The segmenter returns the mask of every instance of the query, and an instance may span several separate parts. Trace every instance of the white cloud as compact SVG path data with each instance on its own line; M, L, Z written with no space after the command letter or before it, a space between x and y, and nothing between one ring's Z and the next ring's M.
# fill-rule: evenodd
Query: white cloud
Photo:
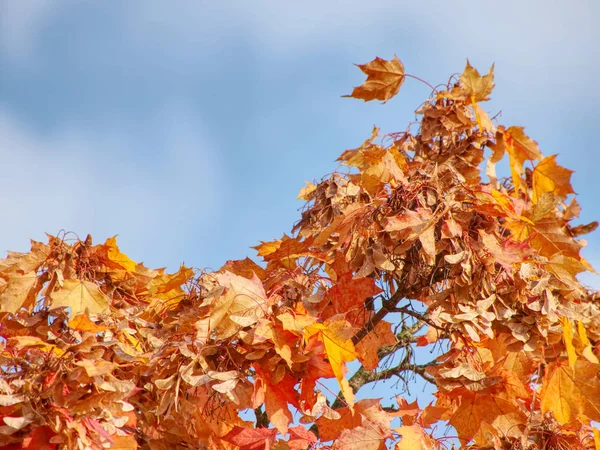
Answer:
M0 179L0 208L3 218L0 224L0 250L28 251L28 239L45 240L44 231L54 235L62 229L95 236L95 242L118 233L123 247L136 259L153 260L154 265L177 265L192 239L207 229L218 227L222 198L215 184L224 182L219 160L200 124L182 108L175 107L164 110L149 123L127 130L112 126L102 130L62 129L46 137L23 125L8 110L0 108L0 158L2 162L2 175Z

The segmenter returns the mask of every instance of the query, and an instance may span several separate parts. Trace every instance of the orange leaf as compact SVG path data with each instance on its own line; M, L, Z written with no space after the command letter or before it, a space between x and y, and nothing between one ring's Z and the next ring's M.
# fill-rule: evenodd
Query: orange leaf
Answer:
M122 436L116 435L112 436L113 441L108 448L118 450L135 450L138 448L137 441L134 436L130 435Z
M86 332L90 332L95 333L106 331L107 327L99 325L91 321L87 315L83 313L81 313L71 318L69 322L69 327L75 330Z
M317 439L314 433L301 426L290 427L289 431L290 437L287 443L291 450L302 450L310 448L311 444L315 443Z
M526 418L519 408L515 401L508 400L498 395L474 392L460 388L451 392L461 391L460 400L460 405L456 410L448 422L456 429L459 439L467 441L474 438L476 443L484 445L486 441L480 441L479 433L482 422L486 422L507 436L511 436L516 437L519 433L518 425L526 423Z
M396 342L396 338L391 329L391 323L384 321L380 321L374 329L365 336L356 346L356 352L365 370L375 370L379 364L378 351L380 347L394 345Z
M367 425L368 426L360 426L342 431L341 435L335 442L332 448L334 450L377 450L381 449L388 435L375 427Z
M375 279L370 277L362 278L353 278L352 272L347 272L339 278L337 283L327 293L327 298L330 298L336 312L340 314L346 314L348 320L354 323L359 316L364 316L365 300L378 294L383 291L375 284Z
M277 429L257 428L259 429L246 428L238 426L235 426L231 431L221 438L223 440L239 447L239 450L264 450L269 448L274 442L277 433Z
M361 86L354 88L352 94L345 96L364 100L365 101L378 100L387 101L397 94L405 79L404 67L401 61L394 55L394 59L389 61L377 57L372 61L363 65L356 65L367 75L367 79Z

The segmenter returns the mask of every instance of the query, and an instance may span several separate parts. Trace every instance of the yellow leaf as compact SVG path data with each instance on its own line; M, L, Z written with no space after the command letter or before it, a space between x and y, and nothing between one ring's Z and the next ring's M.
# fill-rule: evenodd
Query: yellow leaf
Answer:
M300 200L308 201L310 198L310 194L316 190L316 186L312 183L306 181L306 186L302 188L301 189L298 195L297 199Z
M575 365L576 359L577 359L575 349L572 342L573 336L573 331L571 321L565 317L561 318L563 334L563 338L567 352L569 365L570 368L573 369Z
M100 314L108 310L109 304L108 298L102 293L97 285L88 281L76 280L65 280L62 289L51 294L51 307L55 308L60 307L70 307L72 315L76 315L87 310L92 314Z
M583 349L581 353L583 357L584 357L589 361L596 364L600 364L600 362L598 358L593 352L592 346L587 336L586 330L582 322L578 321L577 323L578 327L578 332L579 338L583 346Z
M535 205L543 193L552 193L557 196L564 198L569 194L574 193L573 189L570 183L570 178L573 172L572 171L560 166L556 162L556 155L552 155L545 158L537 164L533 171L533 187L532 200Z
M600 381L597 376L600 366L584 360L577 360L574 370L568 369L565 365L558 363L552 363L547 366L545 375L542 382L541 399L541 409L543 414L551 411L558 423L565 424L578 420L586 421L591 420L600 421Z
M258 256L265 256L269 255L277 250L278 250L281 245L282 241L281 240L277 240L275 241L265 242L261 241L261 244L252 248L256 249L258 253Z
M474 103L489 100L489 95L492 91L494 87L494 73L493 75L494 65L490 67L488 74L482 77L476 69L471 66L468 60L463 74L460 77L460 81L461 89L466 93L467 97L472 99Z
M394 55L394 59L388 61L381 58L377 57L372 61L363 65L356 65L367 75L367 79L361 86L354 88L352 94L345 96L361 99L365 101L378 100L387 101L397 94L405 79L404 67L401 61Z
M315 335L324 343L328 359L334 373L339 383L345 399L351 409L354 403L354 395L348 382L344 376L346 371L345 364L358 358L351 338L354 333L347 321L343 319L339 319L323 324L316 324L306 327L304 336L306 340Z
M28 308L30 306L35 302L36 296L36 291L37 277L36 273L34 271L21 275L14 275L9 277L8 281L0 295L0 312L5 312L14 313L22 307Z

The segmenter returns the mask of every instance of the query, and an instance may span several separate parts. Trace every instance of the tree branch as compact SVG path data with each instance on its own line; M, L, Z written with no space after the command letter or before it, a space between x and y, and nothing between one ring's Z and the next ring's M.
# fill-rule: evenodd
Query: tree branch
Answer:
M382 306L371 318L356 334L352 339L354 345L357 345L369 332L375 328L377 324L383 320L388 313L392 312L397 305L399 301L403 298L401 291L396 291L396 293L389 298L382 301Z

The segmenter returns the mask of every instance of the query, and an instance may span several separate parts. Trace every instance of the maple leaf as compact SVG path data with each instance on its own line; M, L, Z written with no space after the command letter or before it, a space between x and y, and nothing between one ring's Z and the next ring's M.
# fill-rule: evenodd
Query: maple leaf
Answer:
M116 243L116 235L114 237L107 239L104 245L106 251L110 266L123 269L129 272L135 272L138 264L132 260L126 255L120 251Z
M347 380L344 376L346 371L345 367L345 363L355 360L357 356L354 346L351 339L354 332L345 319L337 319L324 324L315 324L306 328L305 333L305 339L307 340L312 336L317 336L324 344L329 361L336 378L340 384L341 390L348 405L352 408L354 403L354 394Z
M487 75L481 77L477 70L471 66L468 59L463 73L460 77L461 88L473 103L489 100L489 95L492 91L494 87L494 65L491 66Z
M379 364L378 352L380 347L394 345L397 341L395 336L391 329L391 323L384 321L382 321L377 324L375 328L366 335L355 347L357 355L366 370L375 370Z
M396 445L395 450L433 450L439 447L434 439L425 432L422 427L415 425L407 425L394 429L401 436L401 440Z
M80 331L96 333L106 331L107 327L100 325L98 325L89 319L89 318L86 314L82 313L75 315L70 319L68 324L70 328Z
M290 427L289 431L290 437L287 443L291 450L303 450L308 448L317 441L315 434L302 426Z
M322 441L327 441L336 439L345 430L349 430L361 427L370 428L377 431L377 438L372 434L368 440L379 440L381 445L381 437L387 437L390 432L390 419L387 413L382 410L378 399L365 399L357 402L354 406L354 412L348 407L343 407L337 410L339 417L331 417L323 416L316 420L319 430L320 437Z
M385 103L399 92L399 90L405 79L404 67L401 61L394 55L394 59L388 61L381 58L377 57L372 61L363 65L357 65L363 73L367 74L367 79L361 86L354 88L352 94L345 96L365 100L363 101L381 100Z
M288 376L277 382L273 382L272 377L263 373L259 368L255 366L257 383L255 385L255 394L257 389L262 389L264 393L264 399L265 409L270 421L280 433L285 434L288 432L288 427L293 418L288 406L288 401L295 406L299 406L295 398L296 394L294 387L297 383L296 380Z
M552 412L558 422L564 424L570 423L577 419L584 421L592 420L600 421L600 381L597 376L600 366L584 360L577 360L573 370L561 363L552 363L548 365L542 384L541 397L541 409L543 413Z
M357 319L364 317L363 310L364 312L365 302L368 298L373 297L382 292L380 288L376 286L375 279L370 277L364 278L354 278L352 272L347 272L339 277L335 286L326 293L326 299L330 299L335 309L336 313L346 314L349 322L356 323Z
M573 189L570 182L570 178L573 172L572 171L560 166L556 162L556 155L552 155L545 158L536 165L533 171L533 176L532 181L533 185L532 200L536 204L544 193L552 193L556 196L564 198L569 194L574 193Z
M275 440L278 431L274 429L261 428L255 429L235 426L231 431L221 438L224 441L230 443L239 447L239 450L268 450Z
M332 448L335 450L377 450L381 449L387 436L388 435L371 426L358 426L354 428L343 430L339 437L336 440Z
M0 286L0 312L16 313L22 307L28 308L33 305L36 299L37 291L39 290L38 277L34 271L20 275L19 274L9 276L7 282L4 286Z
M509 156L510 168L515 189L523 188L523 182L521 176L523 172L523 163L528 160L542 160L542 155L537 143L524 133L524 127L513 126L506 129L500 127L496 136L497 140L496 147L496 151L502 154L506 151Z
M88 281L76 280L65 280L62 288L56 291L51 294L51 305L53 308L62 307L67 307L71 309L71 314L75 316L87 310L92 314L100 314L106 312L109 306L109 301L96 284Z
M477 443L483 445L487 442L486 438L478 435L481 423L487 423L507 436L520 436L519 426L526 423L525 417L519 408L516 402L496 394L472 392L461 388L453 391L456 396L460 391L460 405L452 415L449 422L456 430L460 439L467 441L474 438Z
M571 321L567 318L563 316L562 320L563 338L567 352L568 356L569 368L574 369L577 357L576 354L575 349L572 342L573 338L573 332L572 325Z
M247 257L243 260L231 260L226 262L219 270L219 272L227 271L243 277L249 279L256 275L259 279L264 280L266 274L265 270L249 258Z
M226 289L225 293L211 299L212 307L209 316L196 322L195 326L198 331L199 337L206 338L210 335L210 331L215 329L221 338L225 339L232 336L242 328L257 323L265 314L267 300L263 285L255 275L251 280L228 272L215 275L216 280Z

